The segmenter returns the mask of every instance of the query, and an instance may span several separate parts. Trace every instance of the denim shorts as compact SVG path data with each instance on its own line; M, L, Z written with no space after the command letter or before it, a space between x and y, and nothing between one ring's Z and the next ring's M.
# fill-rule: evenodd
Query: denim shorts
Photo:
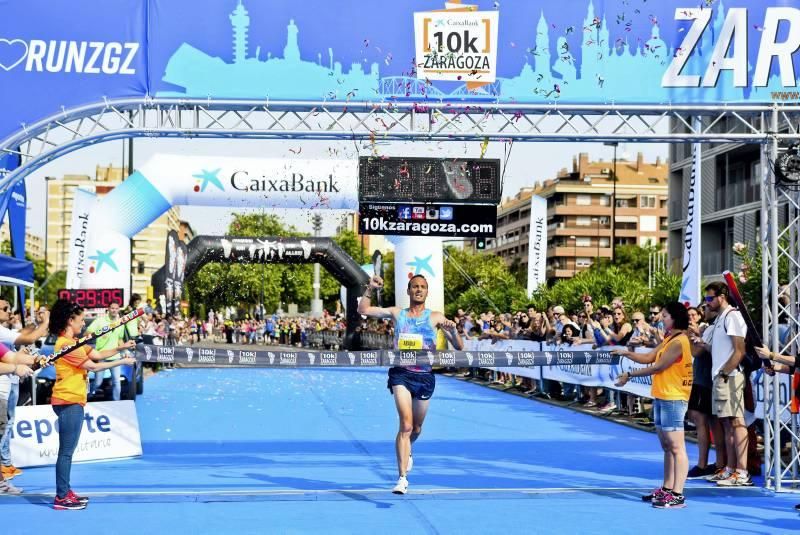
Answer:
M684 422L688 406L688 401L655 399L653 406L654 418L655 426L659 429L666 432L680 431L684 431Z

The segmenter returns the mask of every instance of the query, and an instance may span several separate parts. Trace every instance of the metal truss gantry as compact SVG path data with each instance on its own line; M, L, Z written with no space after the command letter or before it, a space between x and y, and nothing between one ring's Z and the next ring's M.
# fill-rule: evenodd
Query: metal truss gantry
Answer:
M779 151L779 138L772 135L772 141L762 146L761 157L762 170L761 227L760 245L762 252L762 297L763 339L772 351L795 356L800 348L800 242L800 186L792 187L777 184L774 170ZM764 373L764 411L765 481L767 487L779 491L800 491L800 422L798 414L792 410L792 380L787 390L784 380L777 374L771 378ZM766 122L773 133L781 128L779 114L774 109ZM788 272L788 284L781 286L780 271ZM785 221L781 217L781 209L786 211Z
M117 139L140 137L182 138L351 140L441 142L447 141L558 142L750 143L762 145L761 240L763 255L763 336L773 350L795 355L800 347L800 194L775 185L774 166L779 144L800 140L800 103L685 105L622 105L500 104L492 102L417 102L393 100L370 103L287 101L155 98L113 99L72 109L65 109L32 125L20 125L20 131L0 142L0 153L20 154L22 166L0 177L0 193L54 159L87 146ZM800 437L798 416L790 411L790 400L780 398L780 381L764 374L766 486L780 492L800 488ZM788 304L781 303L778 267L782 262L789 265ZM781 322L788 323L788 341L782 348L779 342ZM788 224L781 226L778 205L788 207ZM781 456L781 446L789 443L789 453Z
M290 101L217 100L212 99L137 98L111 100L72 109L65 109L32 125L22 125L16 134L0 142L0 154L10 152L21 154L23 164L0 181L0 191L52 160L82 147L117 139L136 137L278 139L442 141L474 141L649 142L768 143L771 135L780 140L800 139L800 105L783 103L771 105L606 105L515 104L446 102L418 102L388 101L369 103ZM781 125L780 133L767 132L762 126L773 111L777 113ZM695 127L691 119L696 116L703 116L702 126Z

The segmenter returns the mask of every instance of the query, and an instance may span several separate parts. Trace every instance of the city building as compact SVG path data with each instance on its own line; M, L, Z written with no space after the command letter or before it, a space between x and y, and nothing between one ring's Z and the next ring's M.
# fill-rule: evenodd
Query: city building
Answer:
M527 273L529 236L531 219L531 199L535 194L547 200L548 243L547 248L547 280L573 277L578 272L591 266L596 258L611 258L613 177L614 161L590 162L587 154L582 153L573 159L572 170L562 169L555 178L522 190L513 198L504 201L497 209L497 238L487 240L485 252L499 256L519 272ZM640 152L635 161L617 159L616 212L614 234L617 245L634 244L667 246L667 164L657 159L655 163L645 163Z
M69 249L68 245L72 221L72 211L75 189L81 187L95 191L98 196L103 196L111 191L122 182L126 174L124 168L109 166L96 166L95 178L85 175L65 175L60 179L51 177L47 177L47 259L53 271L67 270ZM167 233L171 230L181 233L180 207L172 207L132 239L131 280L131 292L145 296L150 282L152 274L164 265ZM192 228L187 225L190 233Z
M44 260L44 242L43 237L26 232L25 237L25 252L34 260ZM8 241L10 243L10 232L8 223L6 220L0 227L0 243Z

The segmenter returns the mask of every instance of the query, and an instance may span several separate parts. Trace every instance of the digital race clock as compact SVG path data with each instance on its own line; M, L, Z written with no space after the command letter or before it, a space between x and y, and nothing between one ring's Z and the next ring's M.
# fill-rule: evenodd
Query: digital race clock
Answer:
M106 308L113 303L118 303L121 307L123 304L123 289L60 289L58 292L58 298L67 300L85 308Z

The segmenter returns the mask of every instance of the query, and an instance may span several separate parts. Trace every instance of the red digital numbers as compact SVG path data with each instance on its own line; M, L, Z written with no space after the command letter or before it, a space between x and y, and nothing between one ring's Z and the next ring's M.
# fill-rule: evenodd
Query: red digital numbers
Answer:
M60 289L58 292L58 298L68 300L76 304L85 308L106 308L113 303L118 303L121 307L123 303L123 289Z

